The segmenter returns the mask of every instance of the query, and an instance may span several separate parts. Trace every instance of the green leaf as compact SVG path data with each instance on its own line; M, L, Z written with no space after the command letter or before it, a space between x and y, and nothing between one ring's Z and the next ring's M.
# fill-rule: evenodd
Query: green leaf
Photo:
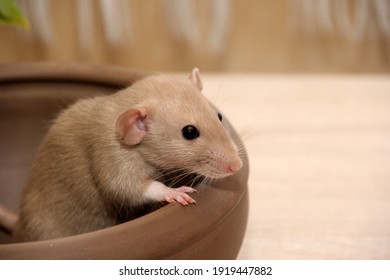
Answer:
M26 28L30 27L28 22L17 5L15 4L13 0L0 0L0 23L11 24L22 26L22 27Z

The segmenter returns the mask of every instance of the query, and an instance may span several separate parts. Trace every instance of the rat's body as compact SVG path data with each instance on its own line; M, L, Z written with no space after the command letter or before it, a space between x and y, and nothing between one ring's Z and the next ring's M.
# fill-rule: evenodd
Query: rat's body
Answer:
M196 173L208 178L221 178L232 174L240 169L242 165L237 149L225 127L221 123L215 110L201 93L201 82L196 68L188 80L161 76L151 76L137 82L132 86L113 95L81 100L63 112L55 121L44 140L39 151L26 189L24 193L19 221L14 232L14 241L40 240L60 237L97 230L123 222L121 209L131 209L147 203L161 201L172 202L176 201L184 205L195 202L187 193L195 192L192 188L185 186L177 189L169 188L159 181L165 170L182 170L188 173Z

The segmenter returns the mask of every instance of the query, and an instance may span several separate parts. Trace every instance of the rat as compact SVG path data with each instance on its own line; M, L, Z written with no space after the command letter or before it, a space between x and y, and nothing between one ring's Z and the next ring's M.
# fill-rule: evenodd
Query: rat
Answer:
M190 195L196 192L195 187L185 185L175 188L167 186L162 178L173 171L180 171L183 177L195 174L206 179L214 180L227 177L239 171L243 164L237 146L233 141L221 115L201 91L203 87L198 68L194 68L188 78L166 75L151 75L137 81L132 85L113 94L79 100L61 113L53 122L38 151L37 157L33 164L30 177L23 193L20 214L13 235L14 242L42 240L63 237L103 229L123 222L122 213L152 202L178 203L184 206L197 203Z

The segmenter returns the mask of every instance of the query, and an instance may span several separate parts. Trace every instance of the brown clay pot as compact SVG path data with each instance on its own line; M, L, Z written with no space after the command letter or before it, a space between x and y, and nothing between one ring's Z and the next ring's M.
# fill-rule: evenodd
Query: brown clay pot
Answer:
M237 257L245 232L248 214L248 193L247 189L248 171L248 161L246 157L243 169L235 175L220 181L211 186L204 186L196 196L197 205L184 207L177 204L170 204L134 220L109 228L84 234L46 241L9 244L7 234L0 235L0 259L233 259ZM132 83L147 74L123 68L110 66L96 66L76 64L31 63L33 64L0 65L0 203L17 211L20 200L21 191L26 182L30 166L41 139L48 129L50 122L61 110L79 98L102 94L110 94ZM235 141L242 145L236 133L231 129Z

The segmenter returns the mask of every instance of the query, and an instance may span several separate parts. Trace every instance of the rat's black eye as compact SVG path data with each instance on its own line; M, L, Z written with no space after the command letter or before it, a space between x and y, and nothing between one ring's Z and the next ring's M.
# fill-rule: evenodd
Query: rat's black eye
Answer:
M196 127L195 127L191 125L186 125L182 130L182 134L184 138L188 140L192 140L200 136L199 132Z
M220 121L222 121L223 118L221 113L218 112L217 114Z

